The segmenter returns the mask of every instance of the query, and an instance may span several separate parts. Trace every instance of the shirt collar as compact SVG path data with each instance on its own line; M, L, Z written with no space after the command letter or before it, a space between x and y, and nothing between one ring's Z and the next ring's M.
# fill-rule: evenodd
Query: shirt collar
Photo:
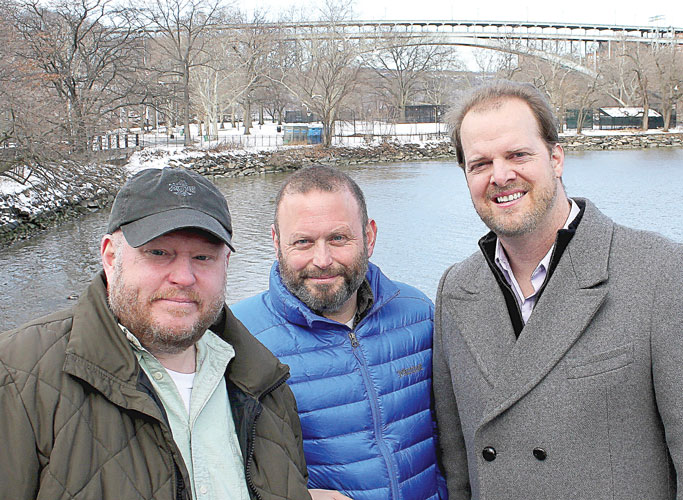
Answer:
M144 348L137 337L129 330L125 326L118 322L119 329L120 328L135 351L140 352L150 352L145 348Z
M353 322L354 327L365 317L374 304L374 296L369 282L366 277L363 281L357 292L357 302L356 311Z
M507 256L499 238L496 238L496 242L494 258L496 265L502 270L505 277L509 284L513 284L514 280L512 280L512 270ZM549 250L541 260L532 274L532 277L540 273L546 273L549 268L550 262L555 245L554 243ZM568 229L569 225L574 221L580 212L580 208L574 200L570 198L569 200L571 205L570 212L562 229Z
M225 366L235 355L235 350L231 344L221 339L209 329L205 333L195 344L197 351L197 364L196 371L198 371L206 358L209 350L214 351L214 357L220 362L225 359ZM145 348L131 331L119 323L119 326L133 348L139 363L143 355L150 356L156 360L156 357Z

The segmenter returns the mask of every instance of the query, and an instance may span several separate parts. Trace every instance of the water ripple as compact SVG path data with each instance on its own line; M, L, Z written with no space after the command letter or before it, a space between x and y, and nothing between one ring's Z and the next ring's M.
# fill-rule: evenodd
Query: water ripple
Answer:
M416 162L412 163L349 167L347 171L365 191L370 216L378 222L378 240L372 260L391 278L413 284L433 298L440 276L449 265L465 258L477 249L477 239L487 231L473 210L462 171L453 162ZM64 224L0 252L0 330L6 330L39 315L73 304L73 296L81 293L95 273L99 271L99 240L105 229L108 212L102 211ZM564 180L570 195L588 196L608 215L629 226L658 231L675 240L683 241L682 213L676 187L683 165L683 149L658 149L638 151L585 152L569 154L565 163ZM234 179L217 179L217 183L227 198L233 215L235 252L230 261L227 296L230 304L267 288L269 272L274 256L270 232L274 211L274 200L285 175L274 174Z

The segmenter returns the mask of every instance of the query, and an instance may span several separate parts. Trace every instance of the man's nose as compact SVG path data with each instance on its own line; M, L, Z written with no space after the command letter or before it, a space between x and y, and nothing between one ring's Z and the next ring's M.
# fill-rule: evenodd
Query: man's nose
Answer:
M170 265L171 267L169 274L169 281L179 286L186 287L192 286L197 281L194 272L192 259L188 257L184 257L176 256Z
M322 240L318 240L315 244L313 250L313 263L317 268L325 269L332 264L332 259L329 246L326 241Z
M508 162L503 159L494 159L490 182L500 187L505 186L516 178L516 173L513 167Z

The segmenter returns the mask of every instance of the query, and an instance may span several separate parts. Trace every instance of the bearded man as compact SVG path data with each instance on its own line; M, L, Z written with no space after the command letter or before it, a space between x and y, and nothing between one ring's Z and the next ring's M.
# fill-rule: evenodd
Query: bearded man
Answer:
M287 179L277 196L275 218L271 231L277 259L271 270L269 290L232 306L233 312L262 343L291 368L292 377L289 382L296 397L301 420L311 496L315 499L412 500L445 498L445 485L437 463L437 450L431 407L431 355L434 306L429 299L415 288L389 280L376 266L368 262L375 246L377 230L375 221L368 218L365 200L361 189L348 175L330 167L314 166L299 170Z
M13 499L193 500L310 499L296 403L286 383L289 371L239 323L224 305L228 260L233 249L231 219L226 200L212 183L188 169L147 169L130 178L115 199L100 249L103 268L74 308L45 317L0 335L0 498Z

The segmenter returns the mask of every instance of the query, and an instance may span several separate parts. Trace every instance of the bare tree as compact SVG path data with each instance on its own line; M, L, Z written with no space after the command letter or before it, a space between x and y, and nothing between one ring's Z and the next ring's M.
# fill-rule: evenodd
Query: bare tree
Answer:
M140 50L139 41L127 21L127 12L114 6L110 0L59 0L45 5L35 0L20 3L13 20L23 45L14 57L22 61L24 83L52 95L61 106L51 112L47 109L42 116L47 124L52 125L52 135L61 130L60 138L51 142L54 146L67 143L66 152L87 154L91 149L91 136L114 123L120 109L142 100L141 86L133 70Z
M435 117L438 123L441 121L440 116L441 111L448 103L453 102L457 89L463 87L463 83L464 77L452 71L439 71L428 75L424 83L423 91L425 102L435 107Z
M597 54L598 60L598 65L605 79L605 89L608 95L620 106L628 106L636 101L637 84L634 77L629 71L627 65L628 61L626 57L627 45L625 41L618 43L613 43L609 45L609 49L605 54L604 50Z
M203 119L199 121L206 124L206 133L209 135L217 135L217 125L220 113L219 104L219 89L224 77L220 66L208 63L195 69L192 74L191 83L192 93L196 96L197 104L201 107ZM217 58L214 62L219 62Z
M569 103L576 108L577 114L577 120L576 131L577 135L581 134L589 113L602 97L602 91L604 87L604 78L601 73L597 73L593 76L581 75L576 72L573 76L570 88Z
M178 83L181 95L181 109L185 133L184 138L185 145L191 144L192 140L190 128L191 102L191 75L195 68L206 65L210 59L210 53L207 49L211 45L210 28L221 19L221 0L151 0L143 7L133 6L137 14L137 21L140 28L152 34L151 40L157 50L164 54L167 65L158 70L166 77L171 79L168 83Z
M565 113L569 96L574 71L555 61L542 60L536 57L530 56L520 57L520 70L518 74L519 79L532 82L535 86L545 94L561 122L564 123Z
M406 105L413 100L423 86L428 74L449 69L454 64L453 49L438 44L429 36L412 37L395 31L392 27L384 33L380 46L366 57L366 63L375 69L380 78L382 91L390 97L390 101L398 112L398 119L402 122L406 120Z
M641 47L641 44L637 43L634 50L627 51L625 55L627 62L628 71L634 75L637 83L637 92L643 112L641 128L644 131L648 130L649 126L650 94L650 81L652 77L654 66L651 56L653 52L647 47Z
M231 44L231 51L239 67L239 76L236 80L236 87L233 91L234 97L242 103L244 115L244 134L249 136L252 123L252 107L257 101L258 89L266 84L266 74L271 66L271 55L276 46L276 33L273 28L264 26L266 22L265 12L261 10L255 10L250 19L246 19L242 13L237 19L244 25L237 33ZM263 123L261 116L259 122Z
M275 80L271 78L272 72L269 72L262 85L256 89L255 99L263 108L273 122L279 125L283 124L285 109L292 101L290 92L285 87Z
M651 58L651 49L644 45L622 41L618 43L612 43L607 54L603 54L600 63L600 70L604 77L604 84L607 94L621 106L641 106L643 110L643 117L641 127L647 131L649 119L649 103L650 91L649 84L653 70L653 64Z
M326 0L322 14L323 20L329 22L325 27L313 27L307 38L291 43L290 58L282 58L278 81L291 91L304 105L307 109L320 117L323 127L323 145L330 146L334 135L335 125L339 112L357 85L360 66L359 55L361 53L360 40L349 35L339 23L350 17L352 13L346 4L333 0Z
M683 55L680 49L674 43L665 43L652 46L652 60L654 63L653 74L654 84L657 88L661 105L661 111L663 118L663 128L666 132L670 127L671 123L672 110L677 102L683 97Z
M500 49L496 50L490 49L475 49L473 52L474 59L477 66L482 73L494 75L499 78L511 80L520 69L518 63L519 56L517 55L522 49L522 44L520 40L512 37L507 37L500 40Z

